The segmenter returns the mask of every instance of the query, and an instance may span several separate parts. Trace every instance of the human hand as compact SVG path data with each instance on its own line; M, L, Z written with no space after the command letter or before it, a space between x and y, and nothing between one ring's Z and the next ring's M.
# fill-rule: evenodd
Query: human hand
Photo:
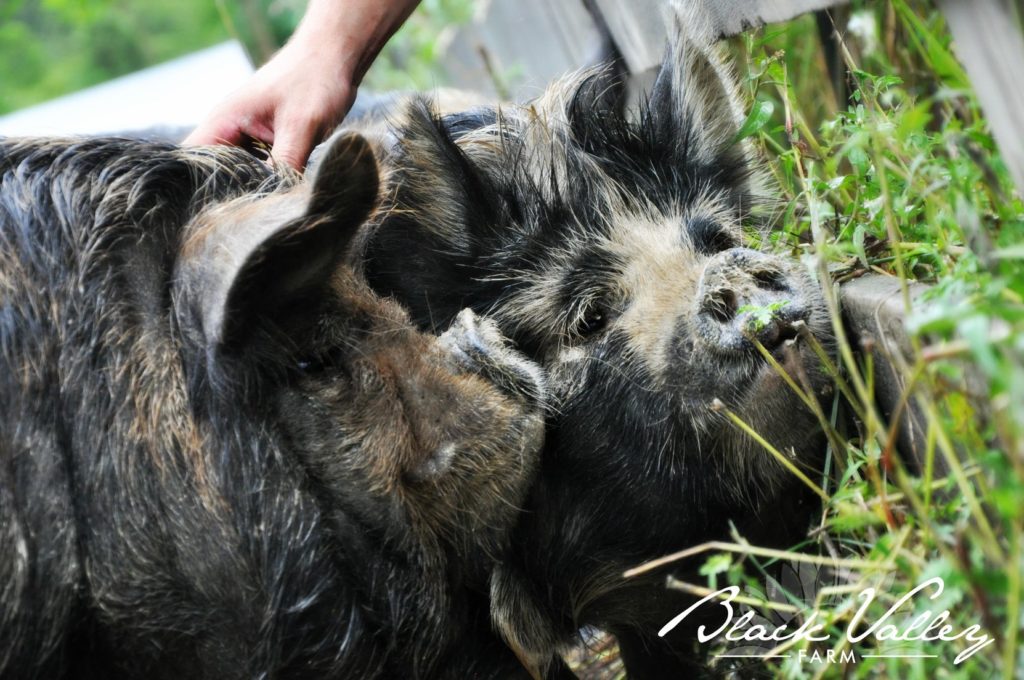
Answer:
M346 62L337 58L328 50L321 50L316 43L302 40L290 42L215 109L183 142L187 145L218 144L247 145L257 140L271 147L271 155L275 162L302 170L314 146L321 141L341 122L354 101L356 88Z
M420 0L310 0L305 14L291 40L241 87L216 108L184 142L188 145L213 144L245 145L256 139L270 146L272 159L299 170L303 168L314 146L325 138L342 120L354 101L358 84L383 45L409 15Z

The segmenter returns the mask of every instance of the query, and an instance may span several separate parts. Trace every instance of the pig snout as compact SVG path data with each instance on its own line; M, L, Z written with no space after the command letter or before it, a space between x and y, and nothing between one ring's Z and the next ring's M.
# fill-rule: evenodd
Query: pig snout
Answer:
M754 349L753 340L759 341L769 351L779 348L786 340L797 337L796 322L806 321L810 314L810 308L797 277L779 258L745 248L732 248L716 255L708 263L699 281L696 313L698 337L709 349L724 354L747 353Z

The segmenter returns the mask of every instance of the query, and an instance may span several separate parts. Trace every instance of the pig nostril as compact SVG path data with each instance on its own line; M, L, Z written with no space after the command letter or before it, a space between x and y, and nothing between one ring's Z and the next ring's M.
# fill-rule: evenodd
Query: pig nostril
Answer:
M721 323L726 323L734 318L737 310L737 301L735 293L731 290L727 289L721 289L710 294L706 306L707 312L717 321Z
M799 337L799 333L797 329L793 324L780 320L777 321L779 327L777 343L781 344L787 341L796 339Z
M766 290L781 291L788 289L785 281L785 277L783 273L775 270L760 270L752 273L752 277L760 289Z

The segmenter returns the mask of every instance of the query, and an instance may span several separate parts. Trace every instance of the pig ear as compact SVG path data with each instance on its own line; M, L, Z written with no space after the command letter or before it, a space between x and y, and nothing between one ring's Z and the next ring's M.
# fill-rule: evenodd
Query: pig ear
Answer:
M325 218L344 222L355 227L363 223L376 206L380 182L380 175L376 157L370 144L361 134L344 130L328 140L326 150L316 169L312 182L313 188L307 208L307 219L312 221ZM349 229L348 236L354 236L354 229Z
M208 218L215 226L198 235L201 241L184 265L187 290L197 301L200 325L207 347L216 348L241 344L260 323L305 308L326 285L360 226L365 223L376 205L379 183L377 163L369 143L363 137L350 133L336 138L325 153L308 194L299 189L247 203L240 208L227 205L223 216L214 211Z
M720 54L704 3L698 0L687 2L671 2L667 10L669 36L666 54L651 94L648 107L649 116L661 139L685 145L687 154L702 160L711 161L732 146L743 121L743 108L733 73Z
M488 236L487 232L495 223L499 202L495 188L457 144L451 130L447 128L430 99L416 98L410 102L401 134L402 157L399 178L402 188L399 199L402 204L415 210L420 223L419 230L433 240L435 248L456 255L471 253L473 240Z

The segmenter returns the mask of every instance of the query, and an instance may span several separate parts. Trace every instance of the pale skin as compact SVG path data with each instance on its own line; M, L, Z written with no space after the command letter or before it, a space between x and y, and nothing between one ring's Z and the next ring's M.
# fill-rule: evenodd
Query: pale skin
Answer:
M303 168L312 150L344 117L353 103L358 85L382 47L415 8L420 0L310 0L305 15L288 43L244 83L213 110L207 117L183 142L187 145L220 144L239 145L258 140L270 146L273 160L298 170Z

